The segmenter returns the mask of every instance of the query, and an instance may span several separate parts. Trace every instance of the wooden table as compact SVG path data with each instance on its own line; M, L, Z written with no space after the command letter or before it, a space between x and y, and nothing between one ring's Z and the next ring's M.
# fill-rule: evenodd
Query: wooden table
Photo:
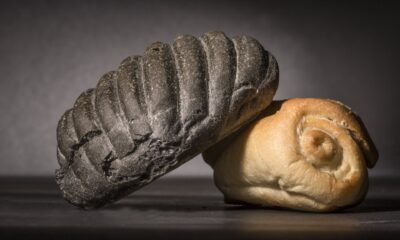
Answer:
M302 239L327 238L331 239L346 238L378 238L385 239L389 237L400 239L400 178L379 177L371 179L370 191L366 200L358 207L340 212L327 214L318 214L270 208L259 208L223 204L222 196L215 187L211 178L163 178L136 192L116 203L98 210L85 211L74 207L63 200L56 185L51 177L0 177L0 239L98 239L265 239Z

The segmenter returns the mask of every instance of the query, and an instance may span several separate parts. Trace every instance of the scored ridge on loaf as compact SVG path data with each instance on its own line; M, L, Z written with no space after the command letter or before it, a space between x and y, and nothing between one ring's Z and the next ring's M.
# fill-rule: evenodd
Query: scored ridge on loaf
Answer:
M180 165L235 131L253 119L270 104L278 86L278 66L274 57L270 54L253 38L246 36L241 36L230 39L221 32L209 32L198 38L187 35L180 35L172 45L159 42L154 43L147 48L142 56L127 57L120 65L118 70L107 73L99 81L95 89L90 89L82 93L76 101L73 108L66 111L59 122L57 130L58 149L57 154L60 167L56 172L56 178L65 198L72 204L86 208L98 207L118 199L149 183Z

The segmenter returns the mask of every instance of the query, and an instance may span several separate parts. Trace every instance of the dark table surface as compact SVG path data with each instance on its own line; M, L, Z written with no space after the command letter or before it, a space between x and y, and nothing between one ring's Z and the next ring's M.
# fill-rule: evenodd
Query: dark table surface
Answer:
M310 213L273 208L258 208L224 204L222 196L215 187L211 178L167 178L161 179L121 200L102 209L88 211L77 209L63 200L52 178L29 177L24 178L10 177L0 177L0 239L108 239L265 239L278 238L282 239L325 238L384 238L391 237L400 239L400 191L398 185L400 178L378 177L371 179L370 188L367 198L362 204L354 208L335 213L323 214Z

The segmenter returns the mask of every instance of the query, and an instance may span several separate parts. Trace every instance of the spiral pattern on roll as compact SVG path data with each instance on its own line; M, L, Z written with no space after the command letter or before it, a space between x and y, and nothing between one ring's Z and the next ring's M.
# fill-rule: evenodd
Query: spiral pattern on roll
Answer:
M309 100L309 102L302 105L297 113L292 119L296 136L287 138L296 146L297 153L300 157L288 163L300 168L307 173L300 177L294 171L289 178L297 178L296 185L291 186L287 185L287 191L303 195L322 205L328 205L331 203L338 205L347 205L355 199L360 199L364 196L368 179L367 164L369 165L371 159L365 157L363 152L371 152L369 147L365 150L363 144L369 139L364 133L359 122L357 122L354 113L347 107L337 102L330 101L331 104L325 104L322 106L316 101ZM321 187L315 187L314 182L318 182ZM301 187L301 191L296 190Z

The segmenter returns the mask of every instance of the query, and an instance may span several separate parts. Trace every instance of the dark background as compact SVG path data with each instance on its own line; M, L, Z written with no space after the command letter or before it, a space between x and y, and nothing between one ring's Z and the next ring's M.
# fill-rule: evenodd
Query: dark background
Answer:
M103 73L116 68L122 59L129 55L142 54L147 45L156 41L172 42L178 34L185 33L197 36L212 30L221 30L231 37L241 34L251 35L260 41L264 47L276 56L281 70L280 85L275 99L295 97L312 97L333 98L344 102L362 117L380 152L381 158L372 174L394 174L400 170L399 120L400 112L398 101L400 59L400 5L387 1L361 1L357 2L339 1L203 1L2 1L0 11L0 175L51 175L56 167L56 125L63 112L72 106L79 94L87 88L94 87ZM211 170L198 157L177 170L173 175L212 175Z

